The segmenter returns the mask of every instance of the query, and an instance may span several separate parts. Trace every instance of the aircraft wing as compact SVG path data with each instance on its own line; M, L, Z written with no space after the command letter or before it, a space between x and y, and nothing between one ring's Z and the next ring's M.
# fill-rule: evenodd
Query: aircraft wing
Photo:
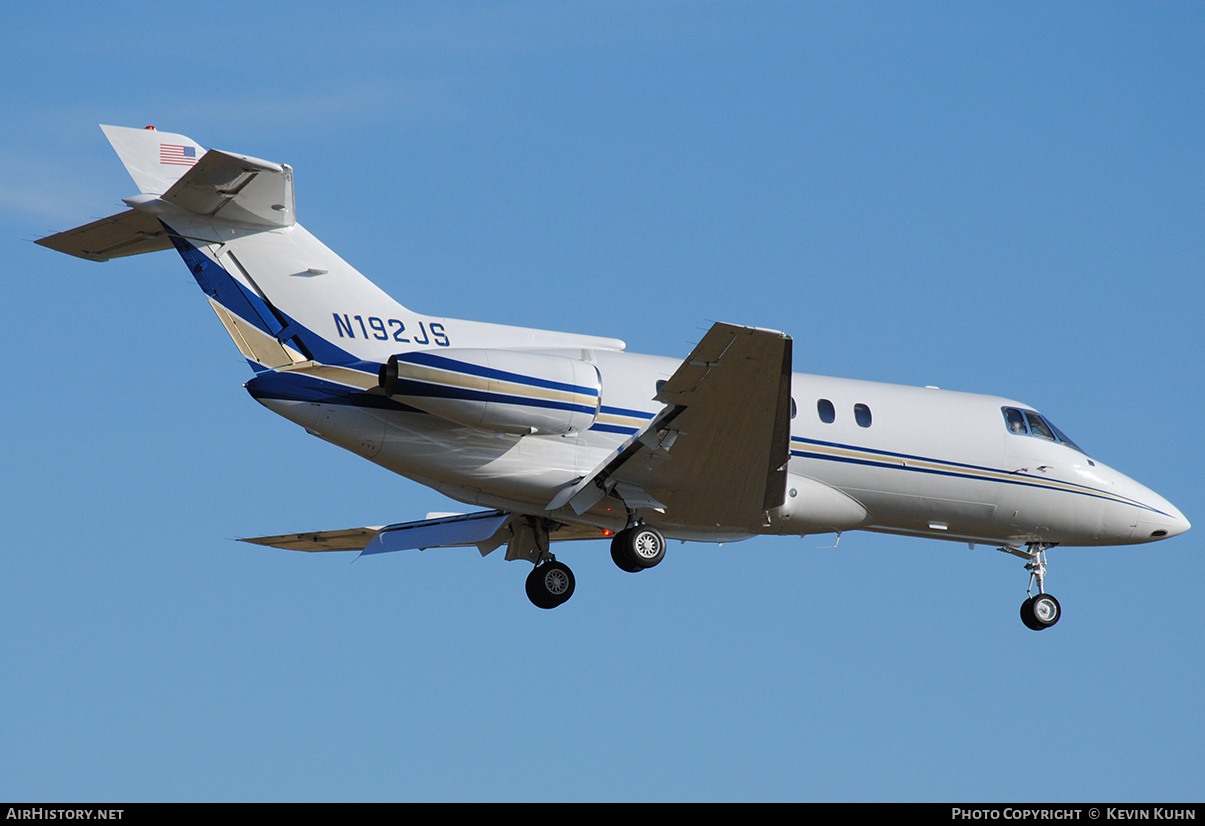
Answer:
M549 504L550 511L569 503L580 514L610 493L619 496L630 508L656 510L671 524L746 528L764 524L764 514L784 502L789 445L791 338L780 332L718 323L713 326L654 398L667 406L645 427L591 474L564 491Z
M381 526L316 532L246 538L242 538L237 541L290 550L310 552L345 551L362 551L377 534Z
M484 555L509 542L514 533L510 527L516 515L499 511L485 511L471 514L454 514L380 527L365 527L339 530L247 538L238 541L285 549L310 552L359 551L362 556L404 550L475 546ZM550 538L556 541L600 538L604 535L598 528L564 525L554 529Z
M385 526L248 538L239 541L285 549L312 552L339 551L360 551L362 555L402 550L465 546L486 544L504 526L510 515L496 510L478 513L453 515Z

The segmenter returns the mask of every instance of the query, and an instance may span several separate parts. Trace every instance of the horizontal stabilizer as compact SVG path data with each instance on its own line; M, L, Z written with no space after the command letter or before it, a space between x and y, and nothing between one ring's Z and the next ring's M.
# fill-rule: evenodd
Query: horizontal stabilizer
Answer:
M172 248L172 243L163 225L155 215L135 210L130 210L81 226L34 241L38 244L56 251L93 261L106 261L110 259L163 250Z
M270 227L287 227L295 222L292 171L290 167L241 155L211 149L161 196L160 200L195 214L241 223Z

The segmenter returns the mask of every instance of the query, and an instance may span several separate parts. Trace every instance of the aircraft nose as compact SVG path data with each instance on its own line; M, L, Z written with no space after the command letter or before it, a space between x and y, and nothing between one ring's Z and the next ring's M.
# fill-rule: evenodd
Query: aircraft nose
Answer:
M1142 543L1162 540L1184 533L1192 526L1180 510L1164 497L1133 479L1106 468L1115 492L1124 496L1131 506L1124 521L1128 526L1128 543Z
M1158 496L1158 501L1150 504L1151 510L1145 512L1139 520L1138 528L1135 532L1135 538L1142 540L1157 540L1172 537L1183 533L1190 529L1191 525L1187 518L1174 506L1166 500Z

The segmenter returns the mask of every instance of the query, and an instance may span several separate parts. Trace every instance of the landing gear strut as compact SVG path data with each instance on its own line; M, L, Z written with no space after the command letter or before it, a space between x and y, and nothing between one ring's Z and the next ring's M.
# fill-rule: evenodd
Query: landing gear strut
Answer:
M1030 573L1030 581L1026 599L1020 607L1020 616L1023 623L1029 628L1036 631L1044 630L1056 624L1061 616L1061 607L1057 599L1044 591L1044 580L1046 572L1046 550L1054 545L1049 543L1031 543L1026 546L1026 550L1008 547L1002 550L1027 560L1026 568ZM1033 594L1035 583L1038 593Z

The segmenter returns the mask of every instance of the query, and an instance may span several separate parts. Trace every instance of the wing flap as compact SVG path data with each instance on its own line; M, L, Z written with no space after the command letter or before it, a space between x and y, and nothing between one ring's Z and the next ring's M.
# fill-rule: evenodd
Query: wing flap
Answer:
M511 516L496 510L471 514L460 514L383 526L246 538L238 541L290 550L313 552L344 551L360 551L362 556L403 550L468 546L487 546Z
M360 552L365 555L405 550L445 547L478 546L487 545L510 518L509 514L495 511L424 520L387 526L379 530L376 535Z
M483 556L514 539L517 532L512 526L522 521L523 516L499 511L485 511L469 514L448 514L411 522L383 526L246 538L238 541L283 549L310 552L355 551L368 555L405 550L475 546ZM611 535L610 531L588 525L550 524L548 539L557 542L606 538Z

